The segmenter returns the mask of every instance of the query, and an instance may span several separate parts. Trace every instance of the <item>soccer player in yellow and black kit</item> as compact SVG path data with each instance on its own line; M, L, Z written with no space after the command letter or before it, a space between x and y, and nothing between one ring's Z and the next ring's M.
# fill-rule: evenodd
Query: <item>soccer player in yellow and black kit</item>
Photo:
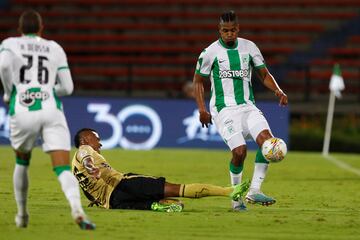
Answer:
M88 128L83 128L77 132L74 138L75 147L79 149L75 154L72 161L72 172L76 177L87 198L94 204L109 209L128 209L151 210L165 212L182 212L183 206L181 203L168 198L175 197L198 198L209 196L224 196L236 201L243 197L251 182L247 181L233 187L222 187L209 184L201 184L197 183L191 184L174 184L166 182L164 177L158 177L129 173L125 174L117 171L110 166L106 160L100 153L101 144L99 135L95 130Z

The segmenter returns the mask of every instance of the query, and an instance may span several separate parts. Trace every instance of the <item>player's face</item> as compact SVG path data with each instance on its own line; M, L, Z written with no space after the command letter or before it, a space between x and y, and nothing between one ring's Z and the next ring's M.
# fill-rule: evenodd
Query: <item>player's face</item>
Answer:
M92 147L93 149L99 153L100 153L100 148L101 150L102 144L100 142L100 138L98 134L95 132L91 132L93 131L89 132L88 139L87 138L88 144L88 145Z
M220 36L224 43L229 46L233 46L237 38L239 31L239 27L237 23L233 22L227 22L219 24L219 30Z

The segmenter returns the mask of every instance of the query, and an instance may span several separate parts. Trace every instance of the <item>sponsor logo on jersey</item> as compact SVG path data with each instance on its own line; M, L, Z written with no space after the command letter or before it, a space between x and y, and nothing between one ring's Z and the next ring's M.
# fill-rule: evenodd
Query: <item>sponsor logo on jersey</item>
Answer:
M241 70L225 70L219 71L219 77L222 78L240 78L249 77L249 70L247 69L243 69Z
M48 99L50 95L48 92L39 90L32 88L34 89L29 89L25 92L20 94L20 102L23 106L28 107L33 105L34 103L35 105L36 100L44 101Z

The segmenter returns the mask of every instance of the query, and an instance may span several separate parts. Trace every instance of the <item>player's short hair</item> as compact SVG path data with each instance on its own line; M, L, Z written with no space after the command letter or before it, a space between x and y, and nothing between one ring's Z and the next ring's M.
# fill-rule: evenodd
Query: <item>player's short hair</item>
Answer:
M78 131L75 135L74 138L74 144L76 148L79 148L80 144L80 140L81 136L82 133L88 131L96 132L96 130L89 128L83 128L79 130Z
M19 31L24 34L38 33L42 28L43 24L42 23L42 19L40 14L36 11L32 9L31 9L24 11L21 15L19 19Z
M238 21L238 19L236 13L232 10L224 12L223 12L220 17L220 24L227 22L233 22L237 23Z

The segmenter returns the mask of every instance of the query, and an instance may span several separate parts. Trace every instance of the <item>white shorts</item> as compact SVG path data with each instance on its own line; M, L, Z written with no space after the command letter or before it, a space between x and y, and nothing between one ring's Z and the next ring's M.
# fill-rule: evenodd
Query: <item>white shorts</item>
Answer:
M10 140L13 148L21 152L30 152L36 144L37 139L40 137L42 141L42 147L45 152L56 150L65 150L70 151L71 147L70 133L68 127L65 117L62 111L55 109L48 110L42 109L44 110L25 112L16 114L10 118Z
M251 138L255 141L260 132L264 130L268 130L271 132L269 125L263 114L256 106L252 105L242 106L227 107L221 110L219 114L213 116L215 124L217 128L219 133L225 142L229 147L232 151L236 147L247 144L246 143L245 139Z

